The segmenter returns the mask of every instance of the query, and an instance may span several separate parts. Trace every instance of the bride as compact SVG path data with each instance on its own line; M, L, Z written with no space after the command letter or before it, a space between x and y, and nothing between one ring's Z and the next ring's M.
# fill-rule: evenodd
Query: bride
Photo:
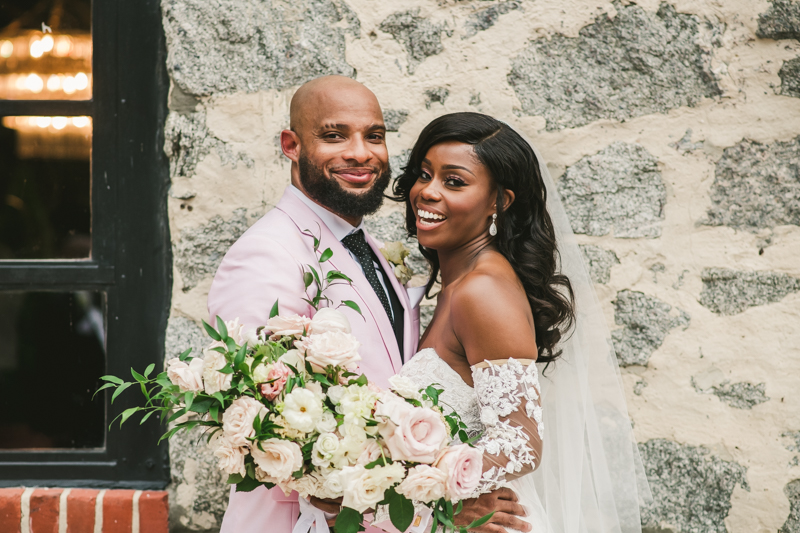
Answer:
M400 371L421 388L436 382L443 390L441 401L460 414L484 454L484 474L479 493L510 486L527 510L532 532L641 532L639 506L648 493L627 414L615 359L601 312L571 230L546 169L529 143L507 124L478 113L454 113L437 118L423 130L394 189L395 200L405 202L407 230L417 236L421 251L430 264L432 276L426 288L429 296L437 279L440 283L435 314L421 340L419 352ZM499 525L489 523L482 531L504 531Z

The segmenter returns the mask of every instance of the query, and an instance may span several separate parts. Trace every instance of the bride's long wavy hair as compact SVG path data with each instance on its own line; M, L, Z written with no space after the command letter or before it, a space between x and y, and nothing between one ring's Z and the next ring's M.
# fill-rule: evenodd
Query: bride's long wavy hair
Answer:
M470 112L461 112L442 116L434 120L424 128L411 151L407 165L394 184L392 200L406 203L406 224L409 235L417 235L415 214L410 202L410 191L422 172L421 165L430 148L443 142L454 141L472 145L478 160L487 168L497 187L497 234L492 241L499 252L509 261L524 287L533 315L539 363L550 363L559 356L558 343L574 322L574 295L570 280L559 272L559 259L554 228L546 207L547 192L540 172L539 163L531 146L519 134L506 124L486 115ZM428 296L438 276L440 267L437 251L419 245L420 251L430 264L431 276L426 288ZM502 210L505 190L514 191L515 199L506 211Z

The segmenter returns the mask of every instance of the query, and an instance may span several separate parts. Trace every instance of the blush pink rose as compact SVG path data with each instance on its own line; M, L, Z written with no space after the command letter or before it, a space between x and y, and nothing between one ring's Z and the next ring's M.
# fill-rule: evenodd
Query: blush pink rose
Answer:
M292 375L292 371L285 365L279 361L273 364L267 376L267 382L260 384L260 392L267 400L272 401L284 390L286 383L288 377Z
M376 417L382 419L378 426L378 431L382 436L393 460L404 460L421 463L433 463L442 447L447 443L448 433L441 416L436 412L427 408L414 407L394 395L384 394L379 403L375 413Z
M273 337L279 338L285 336L297 336L302 335L311 323L311 319L304 316L294 314L289 316L276 316L269 319L266 328L273 333Z
M451 501L455 501L469 498L478 486L482 475L483 463L483 456L481 451L466 444L459 444L447 448L438 459L435 465L447 474L446 497Z

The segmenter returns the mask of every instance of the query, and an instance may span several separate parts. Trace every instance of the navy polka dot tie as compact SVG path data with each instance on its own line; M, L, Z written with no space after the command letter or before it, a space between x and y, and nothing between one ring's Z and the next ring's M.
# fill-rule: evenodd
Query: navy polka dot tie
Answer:
M374 265L372 257L373 253L365 239L363 231L360 229L344 237L341 242L346 247L356 256L361 264L363 272L382 304L386 312L390 322L394 323L393 316L390 303L385 290L379 280Z

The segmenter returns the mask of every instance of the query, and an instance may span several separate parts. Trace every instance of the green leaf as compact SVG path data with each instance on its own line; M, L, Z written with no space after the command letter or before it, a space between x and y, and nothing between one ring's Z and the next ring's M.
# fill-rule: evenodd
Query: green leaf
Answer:
M269 317L269 318L273 318L279 314L279 301L277 298L270 312Z
M133 407L127 409L123 411L121 415L120 426L121 427L124 422L131 416L136 412L143 409L144 408L138 407Z
M185 407L187 411L191 409L191 406L194 399L194 393L190 391L185 393L184 398Z
M114 383L107 383L102 386L96 390L92 398L94 401L94 397L101 391L107 388L114 387L118 386Z
M156 412L158 411L154 409L144 415L140 422L140 425L144 424L144 423L150 416Z
M439 394L443 391L439 389L436 389L433 385L429 385L425 390L425 392L428 396L434 403L436 405L438 405Z
M378 466L383 466L394 463L390 458L382 456L371 462L363 466L366 469L372 469Z
M388 490L394 493L389 504L389 511L392 524L400 531L405 531L410 526L414 516L414 506L411 500L400 494L398 494L392 489Z
M217 330L222 338L224 338L228 337L228 333L227 328L224 321L223 321L221 317L217 316L216 318L217 326Z
M340 303L352 309L358 313L363 316L362 311L361 311L359 306L354 301L348 300L344 300Z
M131 374L134 379L140 383L148 381L145 377L137 372L132 368L131 369Z
M182 361L183 361L188 358L189 354L192 352L192 348L189 348L183 352L179 355L179 360Z
M224 398L221 392L220 391L216 391L212 396L219 401L220 405L224 407Z
M231 374L235 372L230 364L226 364L223 368L216 370L219 372L225 374Z
M489 521L492 517L495 512L494 511L474 521L470 524L466 526L467 530L477 528L483 525Z
M125 382L122 379L112 375L105 375L107 376L103 376L99 379L119 385L121 385Z
M253 478L247 477L240 482L236 484L236 492L250 492L257 488L261 483Z
M207 333L213 340L217 341L221 341L221 337L217 331L203 320L202 323Z
M303 277L305 288L307 288L314 282L314 278L312 274L309 272L304 272Z
M127 382L118 386L117 390L116 390L112 396L111 400L112 404L116 398L120 394L127 388L133 384L132 382Z
M236 369L237 368L244 362L246 354L246 345L242 347L241 347L237 353L234 359L233 365Z
M187 409L183 408L177 411L170 416L167 420L168 423L173 421L187 413Z
M145 377L149 378L149 375L153 370L155 366L152 362L151 364L146 367L144 374Z
M219 423L220 422L219 417L219 407L218 405L214 405L209 408L209 413L211 417L214 421Z
M201 399L195 398L191 406L190 411L195 412L202 414L208 412L212 404L216 404L212 398L204 397L199 398Z
M363 520L363 515L354 509L347 507L342 507L341 510L336 519L335 526L335 533L358 533L361 523Z
M235 352L236 350L236 345L233 339L229 337L225 337L225 343L227 348L229 352Z
M323 263L327 261L332 257L333 253L331 249L329 248L328 248L324 251L323 251L319 259L319 263Z
M327 271L326 278L327 281L339 280L343 280L352 283L352 279L343 273L335 270Z
M237 484L241 482L244 478L239 474L230 474L227 480L228 485L229 484Z

